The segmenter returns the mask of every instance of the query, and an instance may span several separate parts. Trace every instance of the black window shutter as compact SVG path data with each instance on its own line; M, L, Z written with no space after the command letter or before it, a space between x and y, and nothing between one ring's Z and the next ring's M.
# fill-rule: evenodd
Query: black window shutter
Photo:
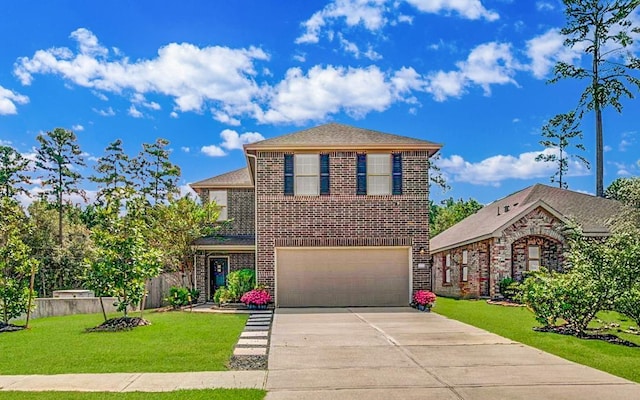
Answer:
M330 170L329 154L320 154L320 195L330 195L330 181L329 168Z
M284 154L284 195L294 195L294 158L293 154Z
M356 195L367 195L367 187L366 164L366 160L367 162L366 154L357 154L357 188Z
M402 157L400 153L392 154L392 195L402 195Z

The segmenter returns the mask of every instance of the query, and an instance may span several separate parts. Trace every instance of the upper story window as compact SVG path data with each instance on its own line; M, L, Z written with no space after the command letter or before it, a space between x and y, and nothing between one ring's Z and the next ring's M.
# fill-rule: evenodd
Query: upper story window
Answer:
M387 154L367 154L367 195L391 195L391 157Z
M294 160L295 190L294 188L295 195L300 195L315 196L319 195L319 154L296 154Z
M330 192L329 169L329 154L285 154L284 159L284 195L309 196L328 195Z
M219 208L218 221L224 221L228 219L228 211L227 194L227 190L218 190L214 191L209 191L209 200L216 203Z
M401 154L358 154L357 159L357 195L402 195L402 161Z

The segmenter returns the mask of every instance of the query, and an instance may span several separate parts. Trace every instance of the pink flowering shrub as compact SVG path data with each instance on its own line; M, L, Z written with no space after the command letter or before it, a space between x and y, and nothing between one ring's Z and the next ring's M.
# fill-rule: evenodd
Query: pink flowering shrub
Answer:
M258 305L265 305L271 302L271 297L268 291L263 289L255 289L245 293L241 298L241 302L247 304L247 305L251 304Z
M421 305L427 305L431 306L436 300L436 296L433 292L426 290L419 290L414 294L413 299L416 304Z

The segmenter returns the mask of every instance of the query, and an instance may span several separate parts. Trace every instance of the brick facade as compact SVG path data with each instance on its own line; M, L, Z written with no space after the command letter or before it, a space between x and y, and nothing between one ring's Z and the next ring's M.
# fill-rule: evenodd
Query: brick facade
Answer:
M196 258L195 278L196 286L200 291L199 301L203 302L211 300L213 293L210 293L209 286L209 259L219 257L229 259L229 273L237 270L246 268L251 269L255 269L255 253L251 252L241 253L212 252L200 251Z
M229 188L225 189L211 189L212 191L219 190L227 190L227 216L231 221L219 232L223 235L251 235L255 234L255 190L252 188ZM209 189L201 189L200 194L201 200L205 202L209 201Z
M511 277L518 280L522 279L522 274L527 268L527 251L529 245L537 245L541 248L540 265L551 269L562 271L563 251L565 244L565 239L562 234L563 223L539 206L503 230L500 236L462 246L449 250L433 254L434 287L437 294L454 297L495 297L498 293L499 282L506 277ZM465 249L468 253L468 283L461 282L461 254ZM444 278L446 254L451 254L451 284L443 284Z
M284 196L284 152L258 151L256 160L257 240L258 281L274 290L275 246L294 246L412 246L413 290L430 288L429 247L428 157L427 151L402 151L402 195L374 196L356 196L356 151L330 151L330 195L316 196ZM423 264L425 268L418 268L418 264Z

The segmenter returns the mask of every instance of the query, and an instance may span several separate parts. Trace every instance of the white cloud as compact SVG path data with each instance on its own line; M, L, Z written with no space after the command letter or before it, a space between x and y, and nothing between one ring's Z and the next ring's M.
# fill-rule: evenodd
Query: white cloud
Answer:
M190 148L185 146L181 147L181 150L186 153L189 153L190 152Z
M103 101L108 101L109 99L107 96L102 93L95 90L92 90L91 93L99 99Z
M477 46L473 49L465 61L456 62L457 70L449 71L437 71L429 74L427 91L431 93L436 101L443 101L450 97L461 97L469 86L481 86L487 96L491 94L491 85L498 84L513 84L517 86L514 76L522 67L514 58L511 52L511 44L491 42Z
M6 140L4 140L0 139L0 146L10 146L12 145L12 141Z
M173 110L170 114L170 117L176 119L179 117L178 113L174 111Z
M172 97L179 111L200 111L205 102L219 103L236 108L251 102L253 98L260 95L261 89L253 79L256 74L255 61L266 60L270 57L260 48L236 49L220 46L200 47L187 43L171 43L159 49L157 58L146 60L138 60L134 62L101 46L93 34L88 30L81 28L71 34L71 38L78 42L79 51L75 53L67 48L56 48L36 51L32 57L20 57L15 65L14 72L24 85L31 85L35 74L56 74L77 85L101 91L119 94L125 91L132 91L139 94L158 93Z
M605 152L609 152L612 151L612 147L608 145L604 145L603 151Z
M209 146L204 146L201 148L201 152L208 156L213 157L219 157L226 156L227 154L223 149L215 145L207 145Z
M102 110L94 108L92 110L98 114L105 117L114 116L116 115L115 111L110 107L109 107L106 109Z
M141 112L133 105L131 105L128 110L128 114L134 118L142 118L143 116L142 112Z
M321 10L316 12L306 21L301 24L305 32L294 41L299 44L318 43L323 33L330 41L335 32L344 30L341 26L335 26L341 23L349 28L361 27L372 33L379 33L387 24L396 25L400 23L412 23L413 16L398 13L398 8L402 1L380 0L333 0ZM453 14L463 18L472 20L483 19L493 22L499 18L498 14L485 8L480 0L403 0L420 13L440 14L449 15Z
M537 1L536 4L536 9L539 11L551 11L555 9L554 3L553 5L552 3L545 1Z
M17 110L16 103L21 105L29 103L29 98L25 96L13 91L0 86L0 115L12 115L17 114Z
M84 126L80 124L77 124L72 126L72 130L77 132L84 131Z
M469 162L459 155L453 155L448 158L443 158L437 164L447 176L452 177L454 181L472 183L470 184L499 186L502 181L509 179L527 179L549 177L554 174L555 168L553 163L538 162L534 160L540 153L554 154L555 149L546 149L542 151L525 152L517 156L507 155L500 155L492 156L476 163ZM576 161L569 161L568 176L581 176L588 175L589 171L583 165Z
M297 122L324 119L327 115L343 111L354 117L361 117L372 111L382 111L388 108L394 99L393 85L379 68L375 66L364 68L348 68L329 66L325 67L315 66L305 74L300 68L292 68L288 70L284 79L274 89L268 110L261 119L262 122L274 123L285 122Z
M145 96L140 93L136 93L131 97L131 102L137 105L139 105L149 109L156 110L156 111L161 109L161 107L157 102L149 101L146 100Z
M243 149L243 145L263 140L265 139L264 136L259 133L255 132L247 132L242 134L238 134L235 130L226 129L221 132L220 136L223 140L220 146L228 150L238 149L241 150Z
M488 21L494 21L499 19L499 15L495 12L487 10L482 4L481 0L406 0L406 2L412 5L421 12L437 14L448 14L453 12L463 18L471 20L484 19Z
M567 63L571 63L580 58L580 46L578 45L572 49L564 46L564 36L560 34L559 29L550 29L550 30L526 42L526 52L531 61L529 68L535 77L539 79L545 78L559 60Z

